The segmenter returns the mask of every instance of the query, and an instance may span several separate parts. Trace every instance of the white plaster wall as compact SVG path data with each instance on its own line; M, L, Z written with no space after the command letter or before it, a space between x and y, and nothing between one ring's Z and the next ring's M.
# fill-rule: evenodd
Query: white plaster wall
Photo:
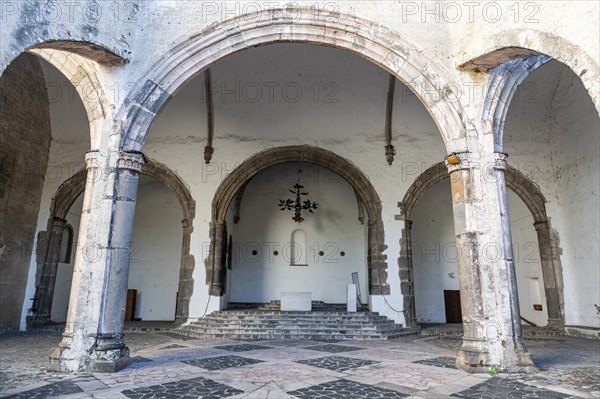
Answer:
M446 180L433 186L421 198L414 210L412 232L415 291L415 301L417 320L424 323L445 323L444 290L460 290L459 281L450 188L450 182ZM509 190L508 195L512 229L517 283L522 316L538 325L547 325L547 310L536 231L533 226L533 219L528 209L516 194ZM543 311L534 311L533 303L543 304ZM536 279L534 284L529 280Z
M268 169L257 175L246 187L240 212L241 220L229 228L234 240L234 259L231 277L230 295L233 302L266 302L280 298L281 292L312 292L312 300L319 300L328 303L346 303L346 286L352 282L351 272L359 272L361 292L367 292L367 274L365 258L366 244L364 237L364 226L359 222L356 197L352 187L339 176L325 168L303 163L286 163ZM313 215L304 210L302 214L305 219L301 224L292 221L293 211L280 211L278 206L279 200L294 197L288 190L295 184L298 166L302 168L302 183L309 194L307 198L318 203L318 208ZM306 244L302 258L306 260L305 266L291 266L291 235L297 228L305 232Z
M427 323L445 323L444 290L459 290L459 280L457 264L457 249L454 238L454 228L449 180L434 185L422 197L415 208L413 214L413 225L412 229L414 286L417 321Z
M178 290L182 239L183 235L181 221L183 217L181 208L175 194L162 183L152 178L142 175L139 182L132 242L128 288L137 290L137 300L135 317L144 320L175 320L176 297Z
M521 316L539 326L546 326L548 319L548 313L540 258L539 245L532 215L526 206L514 192L507 190L513 243L513 253L514 257ZM538 311L534 309L533 304L542 304L542 310Z

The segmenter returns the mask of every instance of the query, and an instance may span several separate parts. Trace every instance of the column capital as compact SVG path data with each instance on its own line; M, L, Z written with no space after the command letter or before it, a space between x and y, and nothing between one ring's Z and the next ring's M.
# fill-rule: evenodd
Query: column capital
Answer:
M126 169L134 171L140 173L144 164L146 163L146 159L143 153L139 152L120 152L118 162L118 169Z
M478 157L474 154L468 151L464 151L462 152L454 152L448 155L445 159L445 164L448 170L448 174L456 171L475 168L479 167L479 161Z
M495 152L494 154L494 158L495 162L494 169L500 171L506 171L507 167L508 154L499 152Z
M86 169L92 169L100 167L100 159L103 155L98 151L90 151L85 154Z

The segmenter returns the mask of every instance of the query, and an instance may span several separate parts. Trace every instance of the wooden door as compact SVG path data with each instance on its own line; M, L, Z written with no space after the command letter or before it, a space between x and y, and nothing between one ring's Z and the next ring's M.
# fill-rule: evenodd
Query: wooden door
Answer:
M446 323L462 323L462 317L460 295L460 290L444 290L444 296L446 319Z

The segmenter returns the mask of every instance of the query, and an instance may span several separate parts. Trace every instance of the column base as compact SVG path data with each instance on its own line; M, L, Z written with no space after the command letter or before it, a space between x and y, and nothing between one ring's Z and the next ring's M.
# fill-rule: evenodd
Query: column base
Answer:
M72 372L87 372L110 373L119 371L127 367L131 362L128 348L125 344L121 337L114 337L111 339L92 337L85 340L86 342L78 342L74 343L73 337L67 334L63 334L63 339L57 347L53 348L50 354L50 360L49 369L53 371ZM90 351L85 348L95 348Z
M103 352L96 351L95 353L98 357L90 361L90 372L107 373L112 373L117 372L125 368L131 364L131 360L128 346L120 349Z
M502 359L498 360L490 353L487 342L483 341L463 341L463 345L457 355L456 366L461 369L470 373L535 373L539 371L535 365L530 353L524 348L519 350L515 348L511 350L505 348L503 344L511 345L505 342L503 343L498 343L502 348L495 348L502 351Z
M548 323L547 324L544 328L552 330L564 332L565 330L562 320L558 319L548 319Z

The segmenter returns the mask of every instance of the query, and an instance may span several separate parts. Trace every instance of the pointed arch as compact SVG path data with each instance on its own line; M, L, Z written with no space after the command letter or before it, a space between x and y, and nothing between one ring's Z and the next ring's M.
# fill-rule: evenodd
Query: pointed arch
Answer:
M318 147L306 145L278 147L264 150L252 156L243 162L226 177L219 186L212 202L212 219L210 225L210 232L211 242L208 256L205 261L207 283L210 295L221 296L225 293L225 272L222 265L221 256L222 249L226 244L222 239L227 211L242 187L262 170L279 164L291 162L303 162L315 164L329 169L347 181L354 189L365 208L368 218L368 230L367 259L369 274L369 295L387 295L391 292L387 280L387 261L383 251L387 248L384 241L384 228L382 216L382 205L379 196L365 174L355 165L346 159L332 152Z

